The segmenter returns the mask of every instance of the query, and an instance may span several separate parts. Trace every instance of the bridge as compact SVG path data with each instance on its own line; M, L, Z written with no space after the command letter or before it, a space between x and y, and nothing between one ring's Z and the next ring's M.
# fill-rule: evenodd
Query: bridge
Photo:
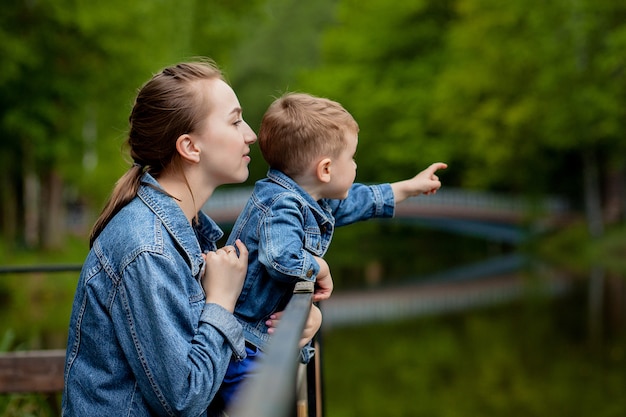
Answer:
M520 196L510 195L448 187L443 187L435 195L411 197L396 207L395 217L396 221L410 222L425 227L449 231L460 234L473 235L492 240L517 244L525 238L528 230L539 231L567 223L572 217L568 203L562 199L550 196L536 201ZM224 225L233 224L253 191L251 187L218 189L203 208L217 223Z
M323 314L323 326L327 329L337 327L391 321L408 317L430 316L470 310L486 306L502 304L521 298L531 290L550 297L558 297L568 292L572 285L572 279L564 272L542 265L542 281L533 288L520 272L529 266L529 260L520 254L514 253L463 266L392 286L383 286L360 290L333 293L331 297L320 304Z
M515 196L456 188L445 187L440 189L435 195L412 197L401 203L396 208L396 218L403 219L410 218L436 219L440 218L513 224L521 224L535 218L547 223L560 222L569 215L569 205L562 199L555 197L545 197L539 201L533 201L521 196ZM217 223L233 223L252 193L252 187L239 187L235 188L218 189L203 208Z

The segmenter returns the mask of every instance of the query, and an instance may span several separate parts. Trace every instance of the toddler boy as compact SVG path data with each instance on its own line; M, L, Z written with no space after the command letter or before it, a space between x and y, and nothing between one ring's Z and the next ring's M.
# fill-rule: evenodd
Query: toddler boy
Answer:
M389 184L367 185L354 183L357 167L354 157L357 148L359 127L353 117L337 102L305 94L289 93L272 103L264 115L258 135L259 147L269 167L268 176L256 183L252 195L235 223L227 243L229 245L239 239L246 245L249 253L249 264L244 286L235 309L235 315L243 325L248 357L242 361L232 360L221 390L225 403L229 402L238 385L248 373L269 340L268 324L273 314L284 309L292 295L295 283L302 280L315 282L314 302L327 299L332 292L333 283L328 265L323 259L336 227L378 217L393 217L396 204L411 196L434 193L442 186L435 172L448 166L443 163L435 163L410 179ZM302 359L305 363L309 360L312 350L303 349Z

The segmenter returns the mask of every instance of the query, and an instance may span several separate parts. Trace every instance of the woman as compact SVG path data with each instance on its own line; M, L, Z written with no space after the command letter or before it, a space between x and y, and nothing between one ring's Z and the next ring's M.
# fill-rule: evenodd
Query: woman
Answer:
M164 69L145 84L139 92L130 116L129 148L134 165L119 179L90 236L90 249L78 283L70 323L66 360L62 412L64 416L174 415L207 416L219 414L221 407L212 400L221 383L231 357L244 358L245 350L242 329L232 314L246 271L248 252L241 242L235 242L240 256L231 245L217 250L216 243L223 231L200 210L218 185L244 182L248 178L249 151L257 136L244 121L238 99L215 65L206 62L180 64ZM303 339L310 339L322 321L318 310L310 319Z

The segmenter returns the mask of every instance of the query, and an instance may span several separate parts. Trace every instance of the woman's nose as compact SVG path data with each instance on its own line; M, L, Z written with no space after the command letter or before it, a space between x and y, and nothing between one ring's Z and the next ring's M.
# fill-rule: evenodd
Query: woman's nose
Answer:
M253 143L257 140L257 137L254 131L253 131L246 122L246 126L248 127L247 131L248 130L245 135L245 139L246 143L252 144Z

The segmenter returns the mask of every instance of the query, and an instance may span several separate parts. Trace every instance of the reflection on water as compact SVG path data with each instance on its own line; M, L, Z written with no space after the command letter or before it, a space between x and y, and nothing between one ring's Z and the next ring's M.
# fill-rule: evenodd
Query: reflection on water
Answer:
M522 259L505 258L517 251L517 246L506 239L490 240L475 234L476 230L466 234L468 228L457 229L453 234L447 227L442 230L422 227L423 223L382 220L356 224L337 229L326 258L331 269L336 291L421 282L425 280L451 279L452 275L463 275L468 278L480 274L491 273L490 269L499 264L498 268L517 268L510 262L519 263ZM431 227L438 223L429 223ZM477 265L473 269L468 265Z
M466 311L496 304L503 304L533 294L550 297L562 295L570 289L572 279L552 271L544 270L538 280L531 280L527 275L528 262L524 256L514 253L463 267L454 268L428 277L390 286L381 286L375 289L343 291L336 292L330 299L321 303L325 329L345 325L358 325L416 317Z

